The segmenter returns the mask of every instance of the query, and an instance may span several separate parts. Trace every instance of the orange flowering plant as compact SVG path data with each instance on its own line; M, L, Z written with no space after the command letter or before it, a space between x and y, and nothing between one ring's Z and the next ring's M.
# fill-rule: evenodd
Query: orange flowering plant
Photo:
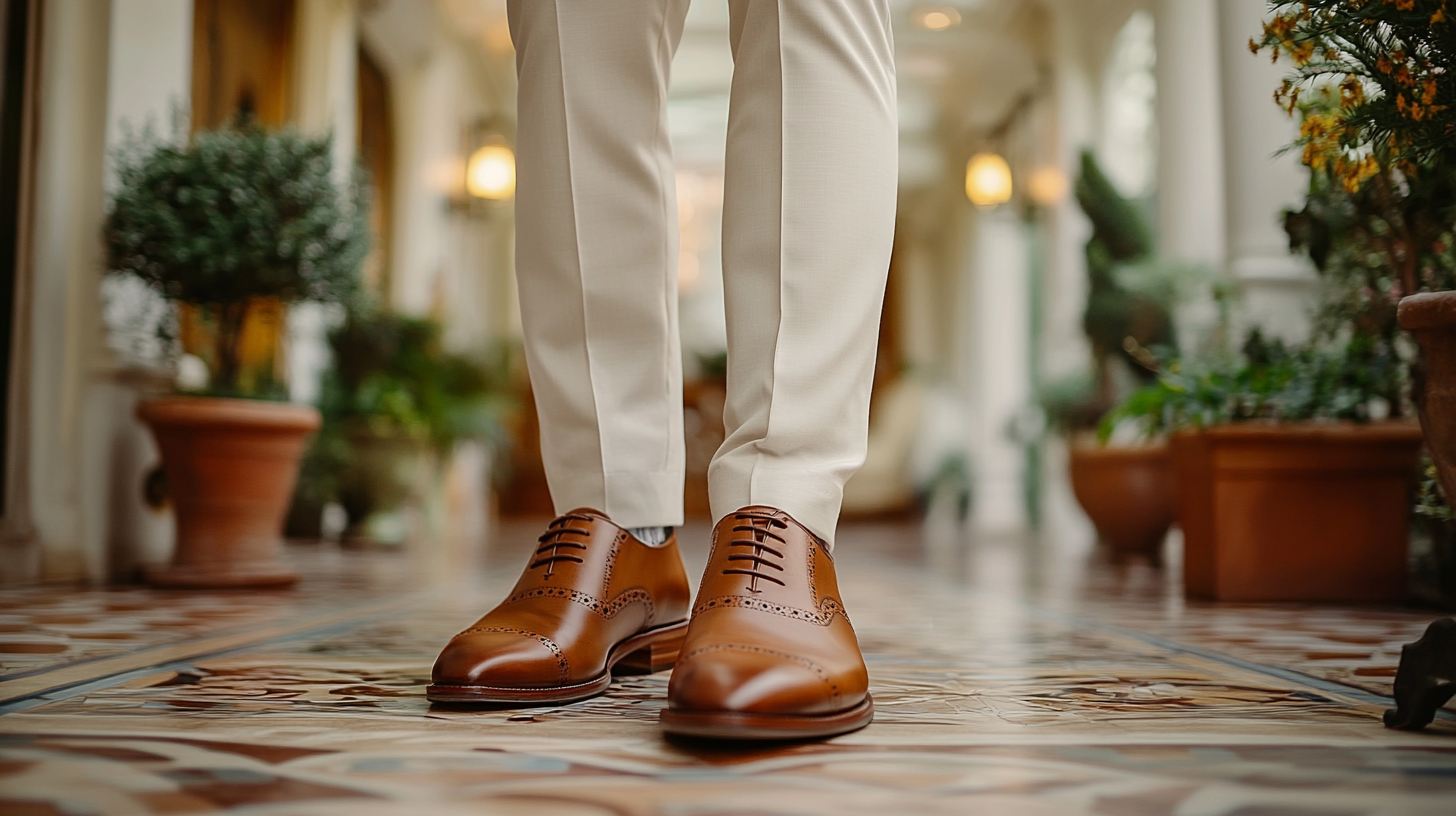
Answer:
M1293 115L1311 89L1334 98L1335 104L1305 108L1299 142L1304 163L1316 171L1327 170L1352 193L1383 170L1448 172L1456 163L1456 52L1456 8L1451 0L1271 0L1271 16L1259 38L1251 39L1250 50L1291 59L1294 69L1275 93L1275 100Z
M1250 41L1251 50L1290 59L1294 67L1275 94L1276 103L1301 117L1300 138L1293 144L1312 173L1310 194L1302 211L1286 215L1293 249L1307 251L1331 285L1323 316L1332 329L1353 324L1354 331L1392 340L1398 335L1394 309L1400 298L1425 290L1449 289L1456 285L1456 80L1456 6L1451 0L1270 0L1271 15L1260 38Z
M1414 355L1395 319L1399 300L1420 291L1456 288L1456 68L1456 3L1451 0L1272 0L1262 37L1250 41L1251 50L1291 61L1294 68L1274 94L1276 103L1301 119L1300 135L1292 146L1311 171L1310 188L1302 210L1284 213L1292 250L1307 253L1325 281L1317 314L1316 341L1350 341L1370 370L1401 371ZM1392 414L1401 414L1410 380L1404 376L1382 378Z

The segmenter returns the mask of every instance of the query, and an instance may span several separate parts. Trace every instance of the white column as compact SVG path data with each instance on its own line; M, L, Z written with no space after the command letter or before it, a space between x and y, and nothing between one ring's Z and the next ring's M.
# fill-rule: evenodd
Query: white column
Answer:
M1088 53L1089 44L1081 5L1067 3L1053 8L1053 76L1057 164L1066 175L1069 192L1048 211L1048 249L1043 291L1043 374L1050 382L1086 372L1090 365L1090 350L1081 324L1088 290L1084 248L1092 230L1070 190L1080 171L1080 151L1093 146L1097 130L1096 107L1098 96Z
M1159 149L1157 201L1160 252L1173 259L1210 264L1222 263L1225 246L1223 182L1223 150L1217 23L1215 0L1159 0L1156 10L1156 25ZM1258 101L1268 101L1267 94Z
M148 126L153 127L157 136L165 139L172 135L174 111L185 117L178 123L185 137L191 88L193 29L193 0L112 0L107 111L108 144L117 145L127 128L137 132Z
M1226 241L1223 143L1216 0L1157 0L1156 16L1159 152L1157 188L1159 253L1163 258L1216 271L1224 269ZM1217 322L1218 312L1208 292L1200 292L1177 308L1178 342L1184 354L1198 354Z
M85 494L97 490L94 482L81 483L85 473L83 419L86 389L102 345L97 276L102 263L98 230L104 211L103 163L106 149L107 85L111 3L107 0L51 0L44 4L41 24L38 139L35 162L31 266L20 274L29 277L28 298L16 307L28 311L29 332L17 352L29 356L29 479L30 516L41 548L40 576L49 579L101 578L105 570L105 552L91 524Z
M1006 208L979 214L973 250L971 305L975 375L971 392L977 418L972 431L974 481L972 523L977 530L990 533L1013 532L1025 528L1024 446L1006 436L1009 425L1030 401L1028 256L1025 230L1012 209Z
M1246 324L1263 328L1270 335L1296 341L1307 336L1309 328L1308 312L1316 292L1317 277L1306 259L1290 254L1281 222L1281 211L1290 207L1298 208L1307 189L1308 175L1294 152L1275 155L1297 137L1297 123L1273 102L1272 95L1289 69L1289 63L1271 64L1267 55L1251 55L1246 44L1260 33L1266 5L1265 0L1217 0L1224 156L1227 270L1241 294Z
M356 140L358 30L354 0L301 0L295 13L293 122L303 133L314 136L334 135L334 167L345 179L352 167Z
M103 311L108 330L109 364L95 367L102 374L87 385L82 424L82 511L88 550L104 550L106 575L113 580L130 581L142 563L165 561L170 555L174 534L171 512L153 510L143 504L140 485L160 458L150 433L135 416L136 403L147 392L166 387L165 350L156 338L157 321L166 317L166 306L159 296L133 278L106 278L102 286ZM106 110L106 187L113 190L116 182L110 153L128 138L149 131L157 140L186 139L192 63L193 3L189 0L111 0Z
M293 121L302 133L317 137L333 135L333 169L340 184L346 183L352 174L355 155L357 120L357 79L358 27L354 0L302 0L295 11ZM289 307L287 318L286 366L290 400L310 404L318 398L321 374L330 362L326 340L327 310L318 304L304 303Z

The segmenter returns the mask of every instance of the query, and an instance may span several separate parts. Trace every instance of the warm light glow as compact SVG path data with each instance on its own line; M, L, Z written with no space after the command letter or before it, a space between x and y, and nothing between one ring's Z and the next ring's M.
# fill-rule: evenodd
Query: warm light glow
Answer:
M507 200L513 196L516 182L515 158L512 150L505 144L495 143L481 146L470 157L466 172L466 187L472 197L494 200Z
M980 207L993 207L1010 201L1013 189L1011 172L1008 164L1004 158L994 153L979 153L972 157L967 166L966 175L966 193L971 202Z
M921 10L915 17L916 23L926 29L933 31L941 31L960 24L961 16L957 10L948 6L939 6Z
M697 255L691 252L681 252L679 256L678 273L678 285L680 292L689 293L695 290L700 281L701 273L700 261Z
M1057 167L1048 166L1036 170L1030 177L1027 187L1029 194L1035 203L1042 206L1050 206L1060 202L1067 193L1069 185L1065 174Z

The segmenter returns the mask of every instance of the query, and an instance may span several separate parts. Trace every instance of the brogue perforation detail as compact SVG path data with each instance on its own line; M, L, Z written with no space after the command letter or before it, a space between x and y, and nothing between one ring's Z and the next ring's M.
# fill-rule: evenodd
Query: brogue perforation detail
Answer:
M644 589L639 587L627 590L609 601L575 590L563 587L540 587L515 594L504 601L503 605L520 601L548 597L565 599L586 607L606 619L611 619L629 604L639 601L645 605L647 614L647 622L651 623L655 618L655 606L650 594Z
M814 673L820 681L830 688L833 698L837 701L841 699L842 695L838 685L829 677L829 673L819 664L802 656L750 644L740 644L739 643L716 643L697 648L679 658L679 666L695 657L706 654L724 651L736 651L769 656L789 661L801 666Z
M535 639L550 650L557 661L559 676L559 683L565 686L570 680L570 668L568 659L560 647L551 639L533 631L512 627L489 626L487 627L471 627L461 632L457 637L470 634L497 633L515 634Z
M826 598L819 601L817 610L804 609L748 596L727 595L716 597L701 601L694 607L692 614L695 616L707 610L719 608L734 608L765 612L797 620L808 622L818 626L828 626L836 614L849 621L848 615L842 604L833 598Z

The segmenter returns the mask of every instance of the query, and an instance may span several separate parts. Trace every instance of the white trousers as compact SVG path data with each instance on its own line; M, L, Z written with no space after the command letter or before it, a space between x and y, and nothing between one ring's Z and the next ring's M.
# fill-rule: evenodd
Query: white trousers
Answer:
M723 263L728 349L726 440L709 467L710 501L715 520L747 504L767 504L783 510L832 543L845 483L865 457L870 387L893 231L897 174L897 132L893 51L887 0L729 0L734 63L724 185ZM516 260L527 358L542 430L542 454L556 511L596 507L625 527L682 524L684 451L677 303L677 209L666 105L671 62L682 32L688 0L510 0L509 13L519 78Z

